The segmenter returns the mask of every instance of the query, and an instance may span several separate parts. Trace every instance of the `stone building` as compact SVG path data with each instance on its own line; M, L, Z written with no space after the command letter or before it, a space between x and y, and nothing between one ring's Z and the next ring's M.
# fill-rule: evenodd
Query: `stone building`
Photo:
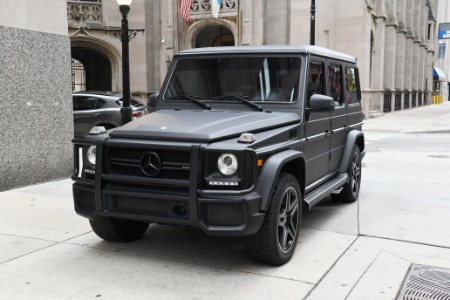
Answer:
M437 31L436 16L439 0L321 0L316 2L316 45L322 46L344 52L357 57L360 70L363 92L363 109L365 115L409 108L430 103L433 89L433 70L437 45L436 35ZM309 44L311 0L223 0L218 18L212 17L210 0L192 0L189 19L184 20L180 13L180 0L156 1L133 0L129 17L130 27L146 29L143 35L138 34L130 43L131 90L144 95L146 91L158 90L166 73L174 53L187 48L226 45L301 44ZM68 5L69 31L72 43L72 56L81 69L85 68L87 82L78 88L121 90L120 41L108 30L120 28L120 14L115 1L97 0L69 0ZM88 78L98 78L92 81Z
M35 183L69 176L72 172L73 152L71 141L73 134L71 91L70 82L70 42L67 29L66 2L50 0L40 0L38 6L34 0L18 0L16 1L1 1L0 8L0 158L0 191Z

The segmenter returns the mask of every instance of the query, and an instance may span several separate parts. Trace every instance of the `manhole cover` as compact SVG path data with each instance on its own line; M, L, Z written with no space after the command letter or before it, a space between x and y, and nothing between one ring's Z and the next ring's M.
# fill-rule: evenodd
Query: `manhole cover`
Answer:
M450 300L450 269L446 269L429 266L419 265L412 265L407 275L406 276L398 296L396 300Z

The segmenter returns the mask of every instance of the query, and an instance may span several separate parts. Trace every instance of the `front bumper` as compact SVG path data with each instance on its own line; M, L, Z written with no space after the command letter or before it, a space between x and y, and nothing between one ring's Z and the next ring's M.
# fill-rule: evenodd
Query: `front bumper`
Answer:
M74 182L73 187L73 193L75 209L79 215L93 220L103 217L112 217L142 221L169 224L197 227L209 235L216 236L244 236L254 234L259 230L264 218L264 213L260 211L261 203L261 196L255 192L238 195L217 194L204 197L198 196L192 199L174 195L166 195L150 193L145 189L121 187L109 185L96 193L96 188L83 182Z

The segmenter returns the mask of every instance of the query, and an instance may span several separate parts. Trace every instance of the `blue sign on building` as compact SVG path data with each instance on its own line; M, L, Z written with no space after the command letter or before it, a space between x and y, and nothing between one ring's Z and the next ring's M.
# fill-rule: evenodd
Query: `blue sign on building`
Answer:
M450 23L441 23L440 22L439 27L438 39L450 39Z

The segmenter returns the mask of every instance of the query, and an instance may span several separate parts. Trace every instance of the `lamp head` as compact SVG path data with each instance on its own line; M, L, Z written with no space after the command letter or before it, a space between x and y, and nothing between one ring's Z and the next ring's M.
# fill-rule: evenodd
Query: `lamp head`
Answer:
M130 6L132 1L133 0L117 0L117 2L119 5L120 6L124 5L126 6Z
M122 15L126 16L130 10L130 5L132 1L133 0L117 0L117 1L119 5L119 9Z

